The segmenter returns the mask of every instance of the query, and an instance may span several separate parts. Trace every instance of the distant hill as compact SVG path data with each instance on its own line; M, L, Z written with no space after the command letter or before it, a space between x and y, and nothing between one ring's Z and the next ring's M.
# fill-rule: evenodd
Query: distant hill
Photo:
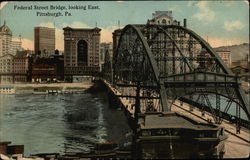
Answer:
M235 61L245 59L247 54L249 54L249 43L245 43L238 45L226 46L218 47L213 49L220 50L229 50L231 51L231 55L232 61Z

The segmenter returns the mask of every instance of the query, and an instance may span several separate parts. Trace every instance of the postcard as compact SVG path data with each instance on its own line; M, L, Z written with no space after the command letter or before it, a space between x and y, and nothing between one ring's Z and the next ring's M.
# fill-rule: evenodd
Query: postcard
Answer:
M0 2L0 159L81 159L85 158L152 159L234 158L244 158L249 157L249 114L249 1L220 0L208 1L203 0L189 1L122 1L6 1Z

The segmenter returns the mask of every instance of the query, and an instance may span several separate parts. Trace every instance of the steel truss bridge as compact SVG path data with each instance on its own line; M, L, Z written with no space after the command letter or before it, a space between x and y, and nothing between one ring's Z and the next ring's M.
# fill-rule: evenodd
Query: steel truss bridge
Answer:
M159 112L166 112L171 111L171 107L175 100L180 100L193 105L200 106L200 108L211 112L216 123L221 123L221 119L231 108L235 111L237 120L236 124L240 125L241 110L244 111L249 121L250 118L249 111L249 103L240 83L239 77L232 73L218 55L206 41L193 31L185 27L174 25L128 25L123 28L120 36L119 43L112 62L108 54L105 55L104 78L112 83L117 90L122 94L121 97L129 98L135 106L135 114L152 111ZM222 99L227 99L226 103L222 103Z

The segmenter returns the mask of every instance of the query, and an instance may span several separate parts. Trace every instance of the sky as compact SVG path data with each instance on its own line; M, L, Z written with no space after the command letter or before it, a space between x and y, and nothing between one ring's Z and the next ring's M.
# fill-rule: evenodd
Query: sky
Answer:
M57 1L51 2L47 1L13 2L0 2L0 25L2 26L5 20L7 26L12 30L12 36L14 41L18 40L20 34L22 38L22 45L24 49L34 49L34 27L42 26L45 27L56 27L56 49L63 50L64 46L63 37L63 28L67 26L74 28L92 28L97 26L102 29L101 34L101 42L112 42L112 33L114 29L121 28L128 24L145 24L147 20L152 18L152 13L156 11L165 11L172 10L174 19L181 21L181 26L183 23L183 19L187 18L187 27L206 39L212 47L216 47L236 44L249 43L249 2L246 0L237 1L221 0L199 1L195 1L115 1ZM98 6L99 9L73 10L68 9L69 5L72 6ZM55 17L53 16L38 16L36 12L53 13L61 12L64 16ZM58 6L65 6L68 10L51 10L49 5ZM35 10L34 6L44 7L48 6L49 10ZM32 6L32 10L22 10L16 8L21 6L25 7ZM65 12L69 12L72 16L65 16ZM120 22L118 26L118 21Z

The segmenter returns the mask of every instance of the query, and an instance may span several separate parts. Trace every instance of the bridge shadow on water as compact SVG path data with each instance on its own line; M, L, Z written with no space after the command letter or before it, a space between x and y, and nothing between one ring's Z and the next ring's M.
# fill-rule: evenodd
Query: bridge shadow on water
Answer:
M64 118L69 129L74 131L74 135L69 135L65 134L66 141L65 144L65 151L73 151L73 148L75 148L75 145L72 146L72 142L74 144L84 145L86 148L83 150L88 151L94 147L94 143L111 142L117 142L120 149L130 149L131 139L132 141L131 131L126 118L123 112L119 109L110 106L108 97L107 90L101 83L96 82L91 88L87 89L84 93L84 100L80 99L79 98L76 102L72 102L72 104L78 104L73 107L65 107ZM79 136L76 135L79 134Z

